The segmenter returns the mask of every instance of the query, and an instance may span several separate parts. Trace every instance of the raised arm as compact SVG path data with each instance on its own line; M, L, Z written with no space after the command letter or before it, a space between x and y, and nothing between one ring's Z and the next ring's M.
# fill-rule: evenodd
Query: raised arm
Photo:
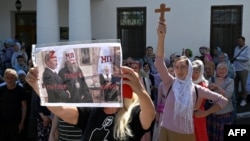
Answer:
M157 46L156 55L155 66L160 75L161 78L165 86L169 86L172 84L174 78L173 77L168 71L168 70L165 64L164 58L165 52L164 47L164 43L167 27L166 28L166 23L164 22L159 21L158 28L157 27L158 42ZM167 87L168 90L169 87Z
M68 106L69 107L63 106L64 107L58 106L47 106L48 109L57 116L64 120L65 121L71 124L75 124L77 123L79 114L77 109L76 107L72 107ZM39 89L38 80L38 68L36 67L34 67L30 69L26 77L26 80L28 83L38 95L40 94Z
M158 41L156 53L156 56L164 56L164 43L166 32L166 23L164 22L159 21L157 32L158 37Z

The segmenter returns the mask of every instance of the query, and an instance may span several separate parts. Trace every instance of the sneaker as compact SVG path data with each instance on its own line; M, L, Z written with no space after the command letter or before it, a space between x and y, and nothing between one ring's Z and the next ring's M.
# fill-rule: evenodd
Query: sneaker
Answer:
M245 106L247 103L245 99L242 99L240 105L241 106Z

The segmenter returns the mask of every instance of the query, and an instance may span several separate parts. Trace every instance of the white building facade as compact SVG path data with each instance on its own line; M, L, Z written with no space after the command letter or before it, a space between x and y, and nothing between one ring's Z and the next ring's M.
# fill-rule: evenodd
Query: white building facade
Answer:
M36 44L57 42L61 41L59 31L60 27L68 27L69 41L79 41L95 39L117 39L117 8L140 7L146 7L146 46L150 45L155 48L157 44L157 36L156 31L159 14L154 12L157 7L158 9L161 3L165 3L167 7L171 8L170 12L165 13L165 16L167 24L166 49L166 55L169 55L173 53L181 54L183 48L189 48L193 50L194 55L199 55L198 48L201 46L206 46L210 47L211 33L211 7L216 6L242 6L242 12L241 33L246 39L246 43L249 43L250 37L250 32L249 28L250 22L250 0L211 0L207 1L197 0L146 0L20 0L22 3L22 7L20 13L31 12L36 12ZM5 39L14 38L16 32L16 22L15 15L16 11L15 4L16 0L1 0L0 9L0 40L2 43Z

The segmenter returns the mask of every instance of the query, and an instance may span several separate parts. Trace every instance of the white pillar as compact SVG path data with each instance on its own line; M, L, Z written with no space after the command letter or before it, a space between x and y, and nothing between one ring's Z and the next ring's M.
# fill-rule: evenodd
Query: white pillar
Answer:
M58 0L37 0L37 44L50 43L52 43L59 42L59 25L58 6Z
M90 0L69 0L69 40L72 41L76 41L91 40L92 35L91 30L91 21Z

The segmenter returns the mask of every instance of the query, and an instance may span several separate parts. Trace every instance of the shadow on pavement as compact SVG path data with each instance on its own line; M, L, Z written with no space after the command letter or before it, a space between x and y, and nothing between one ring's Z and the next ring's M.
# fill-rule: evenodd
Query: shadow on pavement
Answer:
M236 124L245 124L250 125L250 95L248 95L247 100L247 105L242 107L241 105L240 107L240 102L237 103L237 117Z

